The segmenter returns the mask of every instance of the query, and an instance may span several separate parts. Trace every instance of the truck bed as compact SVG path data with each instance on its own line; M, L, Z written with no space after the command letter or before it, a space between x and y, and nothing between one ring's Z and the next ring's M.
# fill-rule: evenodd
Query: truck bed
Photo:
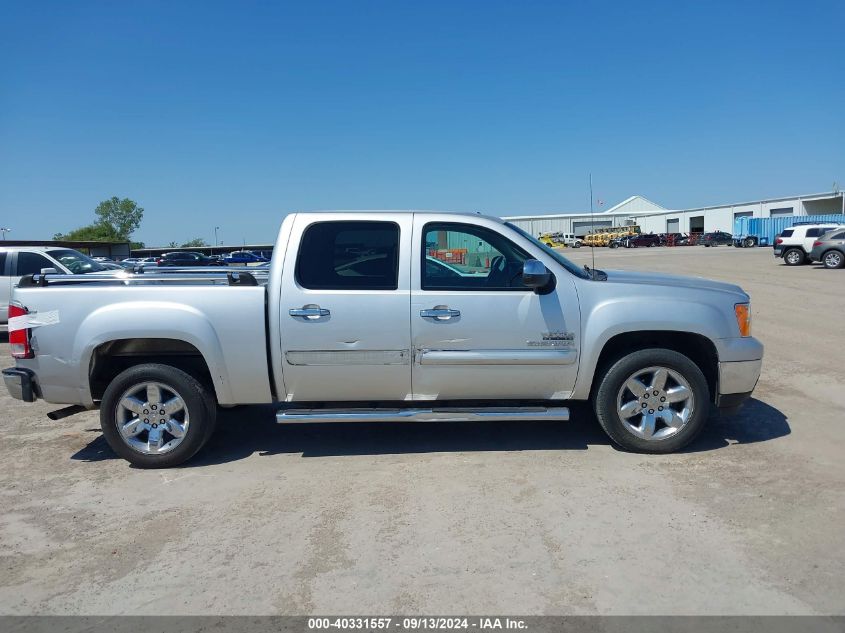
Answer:
M240 273L251 272L241 268L210 271L174 271L128 275L120 278L96 275L35 275L16 288L15 299L25 306L34 320L50 312L49 324L32 328L33 349L49 350L49 354L38 352L34 359L17 361L19 367L32 369L38 378L38 391L47 402L72 403L90 407L94 404L89 388L89 377L98 347L107 341L128 341L141 338L158 340L165 348L169 340L182 341L195 348L207 364L220 404L268 403L273 401L267 351L265 287L250 274L249 281ZM126 345L126 354L144 354Z

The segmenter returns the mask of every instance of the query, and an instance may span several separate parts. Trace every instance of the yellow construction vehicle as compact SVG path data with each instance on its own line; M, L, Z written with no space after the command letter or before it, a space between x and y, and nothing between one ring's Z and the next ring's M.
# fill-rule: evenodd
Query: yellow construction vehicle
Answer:
M544 244L551 247L557 247L565 245L562 233L558 232L547 232L539 235L538 239Z
M609 246L611 241L619 238L636 235L640 233L640 227L636 225L625 226L609 227L594 230L587 234L582 240L584 245L596 247L600 246L603 247Z

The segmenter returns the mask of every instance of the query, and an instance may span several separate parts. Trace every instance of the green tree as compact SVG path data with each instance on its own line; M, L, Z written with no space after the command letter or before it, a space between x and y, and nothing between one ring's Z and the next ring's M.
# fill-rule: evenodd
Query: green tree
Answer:
M178 247L178 243L175 241L171 241L168 245L169 248L173 248Z
M205 247L209 245L204 239L200 238L196 238L180 245L183 247Z
M75 229L65 234L56 233L53 239L72 241L129 241L131 235L140 225L145 210L128 198L120 199L116 196L99 203L95 210L97 220L92 224Z
M139 228L145 210L135 202L127 198L121 199L115 196L108 200L100 202L94 211L99 219L98 224L103 224L112 228L114 232L121 240L128 240L132 233Z
M65 234L60 233L56 233L53 239L57 240L78 241L121 241L120 237L115 233L112 227L101 223L96 223L75 229Z

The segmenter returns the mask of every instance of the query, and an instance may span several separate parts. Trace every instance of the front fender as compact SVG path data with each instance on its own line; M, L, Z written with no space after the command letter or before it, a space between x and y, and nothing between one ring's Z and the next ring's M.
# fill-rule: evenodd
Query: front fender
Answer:
M96 348L105 343L121 339L158 338L179 340L193 345L203 357L209 369L218 401L222 403L232 402L231 386L220 341L215 329L205 315L195 308L184 304L156 301L132 301L112 304L96 309L85 318L76 332L73 348L73 358L79 359L78 380L90 398L90 386L89 375L91 358Z
M701 335L713 342L733 335L732 328L736 326L723 311L710 303L691 301L681 301L671 298L647 297L624 297L602 301L582 317L583 331L582 337L583 345L578 376L572 395L572 399L588 399L600 356L608 341L619 334L647 331L683 332Z

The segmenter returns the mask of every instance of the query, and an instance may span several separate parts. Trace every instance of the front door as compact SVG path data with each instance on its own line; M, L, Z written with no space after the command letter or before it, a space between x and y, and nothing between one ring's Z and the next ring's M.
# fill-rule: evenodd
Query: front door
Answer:
M344 214L326 214L315 220L313 215L296 217L289 242L299 248L288 248L284 261L281 306L282 374L287 401L348 401L405 400L411 398L411 361L408 316L410 304L410 258L412 219L410 214L389 218L377 213L357 215L354 221L344 219Z
M523 285L521 279L524 260L538 258L549 266L550 258L544 253L529 254L524 238L509 233L501 224L482 218L472 224L441 222L435 214L415 214L412 276L411 331L414 351L413 384L415 399L560 399L569 397L575 384L580 336L580 315L574 283L567 271L558 270L555 291L540 296Z

